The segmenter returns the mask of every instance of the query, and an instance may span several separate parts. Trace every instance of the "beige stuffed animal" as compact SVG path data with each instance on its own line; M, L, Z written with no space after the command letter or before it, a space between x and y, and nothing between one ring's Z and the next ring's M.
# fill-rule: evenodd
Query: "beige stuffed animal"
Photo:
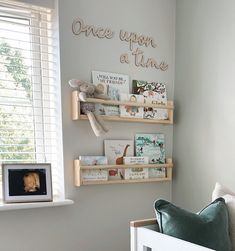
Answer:
M100 89L96 86L94 84L82 81L80 80L72 79L70 80L69 81L69 85L74 88L76 88L79 92L79 99L82 101L86 101L88 97L89 98L95 98L107 100L110 99L107 95L103 94L102 90ZM100 116L96 115L95 112L95 104L93 103L82 102L81 105L81 111L82 113L87 115L92 128L96 136L100 136L103 134L108 132L108 130L105 126L103 121Z

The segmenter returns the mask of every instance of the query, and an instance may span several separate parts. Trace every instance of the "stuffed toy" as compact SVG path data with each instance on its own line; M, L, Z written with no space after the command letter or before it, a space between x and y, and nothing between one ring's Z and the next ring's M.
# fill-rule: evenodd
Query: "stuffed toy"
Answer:
M110 99L107 95L103 94L103 90L91 83L85 82L80 80L72 79L70 80L69 81L69 85L74 88L76 88L79 92L79 99L82 101L86 101L88 97L89 98L94 98L107 100ZM83 102L81 104L81 113L86 114L89 120L91 126L94 132L97 137L108 132L108 130L105 126L103 121L100 116L96 115L95 112L95 103L91 103Z

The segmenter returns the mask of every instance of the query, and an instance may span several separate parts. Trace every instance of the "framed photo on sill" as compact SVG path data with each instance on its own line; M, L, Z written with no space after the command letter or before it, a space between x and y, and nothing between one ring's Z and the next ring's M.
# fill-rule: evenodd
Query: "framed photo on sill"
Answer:
M42 164L2 164L3 186L3 198L4 202L8 203L21 202L31 202L52 201L52 183L51 168L51 164L44 163Z

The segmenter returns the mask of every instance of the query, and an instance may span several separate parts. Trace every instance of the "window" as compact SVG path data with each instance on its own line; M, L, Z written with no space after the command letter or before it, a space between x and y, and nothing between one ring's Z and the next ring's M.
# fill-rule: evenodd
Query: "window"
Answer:
M12 1L4 1L0 0L0 162L9 163L51 163L52 167L53 193L56 197L64 198L63 161L62 149L61 118L60 82L58 78L58 64L55 63L58 59L58 50L56 33L53 10Z

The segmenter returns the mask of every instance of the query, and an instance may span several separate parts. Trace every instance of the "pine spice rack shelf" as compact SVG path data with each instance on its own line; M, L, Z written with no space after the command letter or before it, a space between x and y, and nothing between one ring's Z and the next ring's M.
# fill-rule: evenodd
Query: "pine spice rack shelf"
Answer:
M134 106L132 102L127 102L112 100L104 100L92 98L88 98L86 102L99 104L116 105L132 106L143 107L149 107L163 109L167 109L168 111L168 119L164 120L154 120L148 119L134 118L130 118L117 116L113 116L101 115L101 116L104 120L111 121L120 121L133 122L137 122L153 124L173 124L173 115L174 105L173 101L168 101L166 105L153 104L143 103L135 103ZM72 119L75 120L86 120L88 119L86 115L80 113L80 102L84 102L80 100L78 94L80 93L77 91L73 91L72 94Z
M74 160L74 185L79 187L83 185L93 185L110 184L114 184L135 183L141 183L158 182L171 181L172 179L172 173L173 163L171 158L167 158L165 164L138 164L124 165L103 165L87 166L81 165L81 163L79 159ZM162 178L154 178L142 179L122 180L123 179L116 180L98 181L100 180L90 181L85 180L87 181L82 180L82 171L85 170L92 170L101 169L105 170L114 169L119 169L140 168L159 168L161 167L165 167L166 169L166 177Z

